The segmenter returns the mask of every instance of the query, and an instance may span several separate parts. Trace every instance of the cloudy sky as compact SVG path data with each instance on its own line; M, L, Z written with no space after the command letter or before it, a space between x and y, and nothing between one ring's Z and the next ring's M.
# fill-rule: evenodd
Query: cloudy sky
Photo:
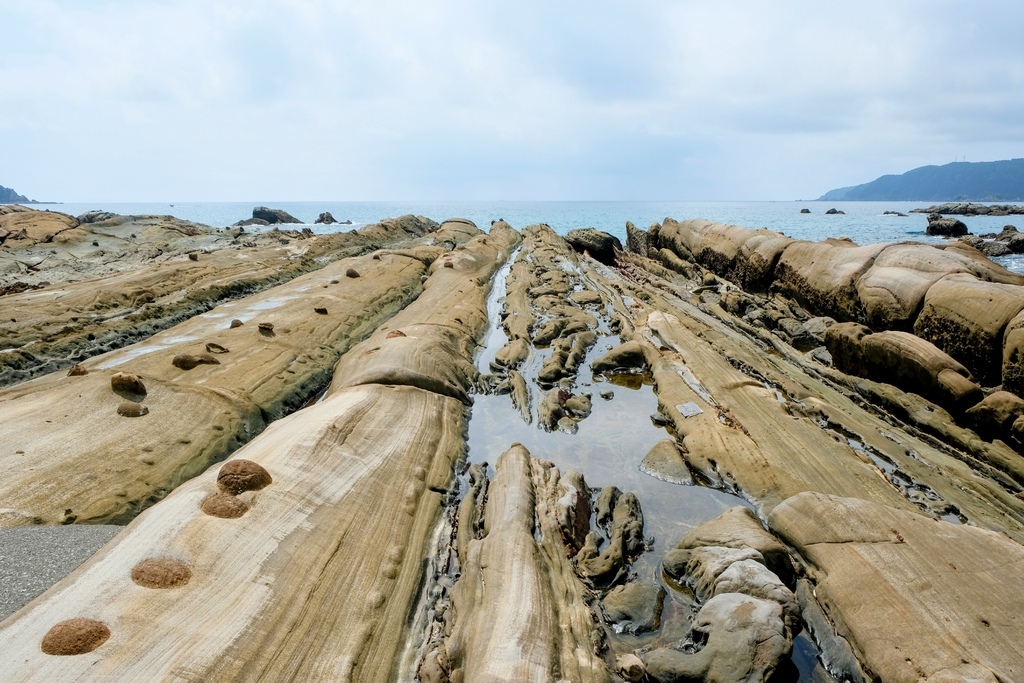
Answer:
M298 0L0 0L0 183L34 198L67 201L144 201L562 199L800 199L923 165L1024 157L1024 4L1018 1L862 0L858 3L677 0L503 2Z

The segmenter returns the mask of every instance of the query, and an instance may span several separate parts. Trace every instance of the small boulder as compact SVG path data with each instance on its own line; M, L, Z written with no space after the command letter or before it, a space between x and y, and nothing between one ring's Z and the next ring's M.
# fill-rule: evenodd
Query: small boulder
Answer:
M926 230L926 235L949 237L959 237L968 234L968 230L965 224L960 220L953 218L947 218L943 217L939 214L933 213L928 216L928 224Z
M315 221L316 224L321 224L328 225L335 224L338 222L336 220L330 212L322 212Z
M659 586L650 586L632 582L613 588L603 600L605 617L614 632L619 633L639 634L654 631L659 628L665 593L664 589Z
M596 260L607 265L614 265L617 251L622 251L622 244L618 238L605 232L599 231L593 228L573 229L564 238L574 250L580 253L587 252Z
M644 372L647 368L647 362L641 344L636 341L628 341L610 350L591 363L591 369L596 374L600 374L616 372Z
M230 328L232 328L233 329L244 325L244 324L241 320L237 319L233 319L230 323Z
M353 268L348 268L345 273L346 278L357 278L361 275Z
M827 215L845 215L844 211L833 208L829 208L825 213Z
M66 376L83 376L88 374L88 370L80 364L76 364L70 368Z

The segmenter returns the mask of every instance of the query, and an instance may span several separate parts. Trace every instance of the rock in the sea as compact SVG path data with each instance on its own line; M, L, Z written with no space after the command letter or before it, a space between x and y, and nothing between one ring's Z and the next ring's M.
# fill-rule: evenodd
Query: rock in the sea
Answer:
M315 221L316 224L322 224L326 225L335 224L338 222L336 220L330 212L322 212Z
M260 206L253 209L252 218L266 221L267 224L297 224L302 222L290 214L282 210Z
M217 479L217 485L222 491L236 495L246 491L262 489L272 483L272 478L265 468L254 462L243 459L235 459L227 462L220 469Z
M844 211L833 208L831 208L825 211L826 216L827 215L845 215Z
M135 395L145 395L147 391L142 379L137 375L129 373L117 372L111 378L111 387L116 392L123 392Z
M605 618L615 633L639 634L658 630L666 592L659 586L652 586L631 582L612 589L603 600Z
M607 233L591 228L570 230L564 239L579 253L587 252L596 260L607 265L613 265L615 261L615 251L622 251L622 244L618 238Z
M811 212L810 210L806 208L802 208L800 211L801 214L810 214Z
M46 654L65 656L84 654L95 650L108 640L111 634L110 629L102 622L86 618L75 618L60 622L52 627L45 635L40 645L40 649Z
M928 223L925 234L933 236L958 237L968 234L968 230L965 224L960 220L953 218L947 218L936 213L928 215Z

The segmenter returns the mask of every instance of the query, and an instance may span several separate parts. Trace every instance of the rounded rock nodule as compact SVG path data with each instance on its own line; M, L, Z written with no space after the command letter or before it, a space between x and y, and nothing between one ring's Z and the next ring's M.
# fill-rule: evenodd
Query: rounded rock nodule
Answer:
M76 364L70 368L66 376L83 376L88 374L88 370L80 364Z
M117 372L111 378L111 387L114 392L121 391L139 395L147 395L146 387L139 376L131 373Z
M246 491L259 490L272 483L272 477L266 469L254 462L243 459L235 459L224 464L218 473L217 482L218 486L222 491L236 495Z
M117 412L118 414L125 417L138 417L146 415L149 411L147 407L139 403L129 401L125 401L118 405Z
M40 645L42 651L47 654L62 656L83 654L93 651L107 641L111 634L110 629L102 622L86 618L75 618L57 623L45 635Z
M192 575L190 568L180 561L171 558L161 557L147 559L136 565L131 572L131 578L136 584L148 588L160 589L176 587L187 584Z
M242 326L243 326L244 323L239 319L233 319L230 323L230 328L236 328Z
M246 503L235 496L229 493L220 492L206 499L200 509L206 514L210 516L226 519L234 519L242 517L250 508Z

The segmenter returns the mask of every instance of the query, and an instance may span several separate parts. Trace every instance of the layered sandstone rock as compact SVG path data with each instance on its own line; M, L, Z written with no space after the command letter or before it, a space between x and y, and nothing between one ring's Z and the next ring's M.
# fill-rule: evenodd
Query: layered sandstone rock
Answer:
M770 527L801 553L815 582L815 595L841 636L849 640L863 658L864 666L882 681L1017 680L1024 671L1024 643L1021 639L1024 599L1015 584L1024 566L1024 548L1005 536L969 526L953 525L867 501L807 492L784 502L769 515Z
M341 366L326 400L277 422L237 454L263 467L272 481L262 489L236 494L248 508L240 517L214 517L201 511L204 501L218 494L216 467L191 480L142 515L105 551L2 625L0 633L13 664L4 671L8 680L98 680L106 678L160 680L182 675L209 680L394 680L407 634L408 616L423 579L421 562L464 447L466 408L459 399L409 384L348 383L346 369ZM474 348L490 277L518 237L509 231L473 239L448 268L437 267L419 300L393 319L399 328L422 327L425 347L456 335L448 374L465 367ZM106 625L111 636L87 657L53 657L38 649L46 630L69 617L91 619ZM132 567L149 557L172 557L192 571L188 584L159 591L139 586L131 580ZM406 347L392 358L416 371L427 370L415 348ZM382 343L375 335L352 350L357 356ZM458 295L461 307L441 306ZM447 328L432 337L428 327Z
M335 363L344 352L420 294L425 270L422 259L387 254L342 260L267 292L226 304L138 344L85 362L86 376L69 377L56 373L0 392L0 433L13 447L0 454L0 466L10 473L0 487L5 504L0 524L125 521L260 432L269 422L298 408L329 381ZM140 402L148 413L140 420L127 420L115 410L123 397L110 389L111 378L125 370L144 378L149 393ZM183 354L201 354L209 343L231 351L218 355L219 362L184 369L173 360ZM416 248L433 259L446 252L441 247L421 246ZM343 280L338 276L355 265L366 277ZM254 324L230 327L231 318L270 327L262 331ZM312 309L320 303L334 314L320 315Z

